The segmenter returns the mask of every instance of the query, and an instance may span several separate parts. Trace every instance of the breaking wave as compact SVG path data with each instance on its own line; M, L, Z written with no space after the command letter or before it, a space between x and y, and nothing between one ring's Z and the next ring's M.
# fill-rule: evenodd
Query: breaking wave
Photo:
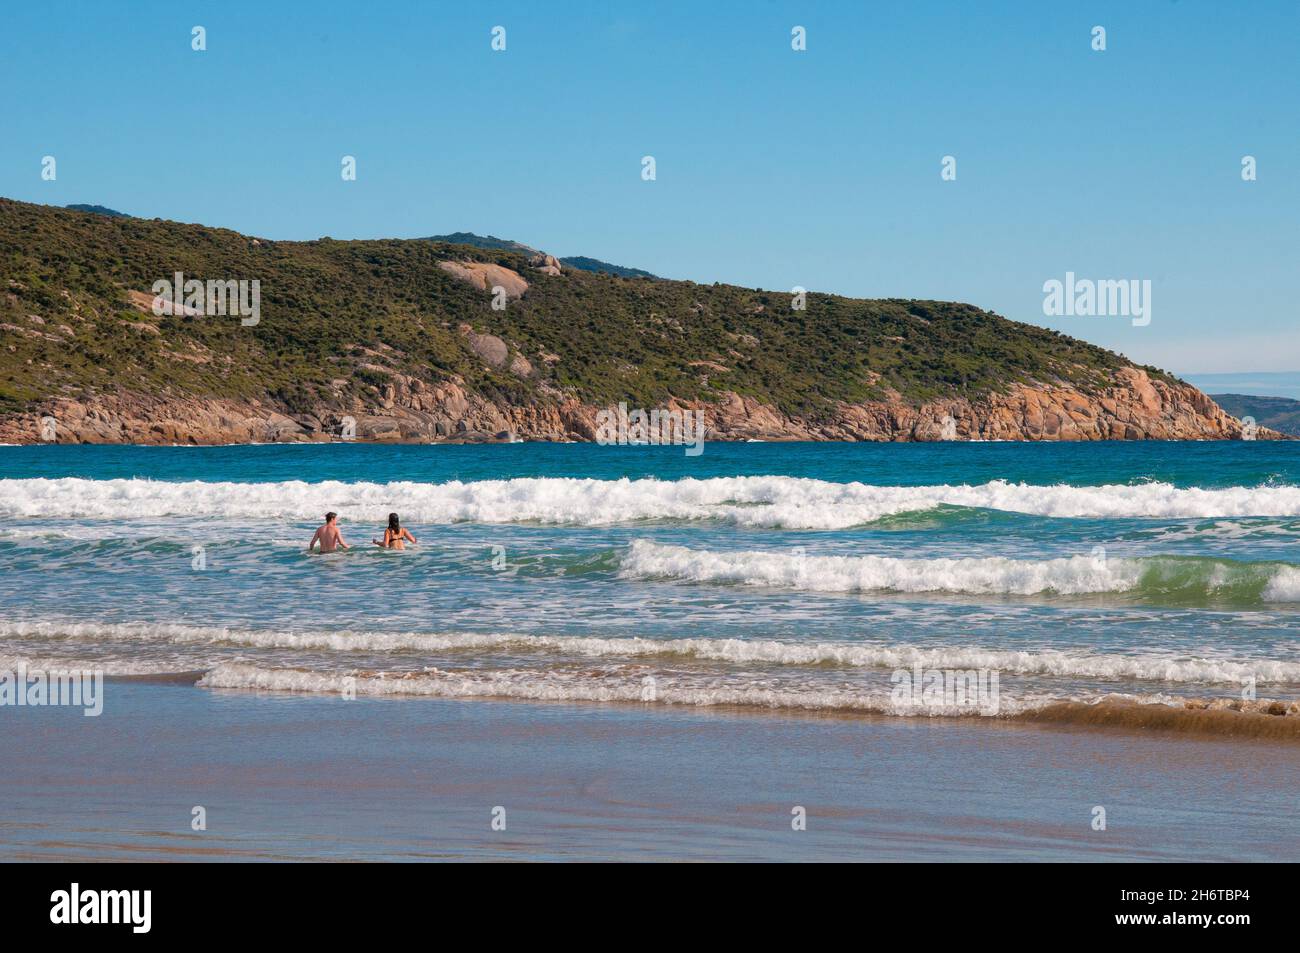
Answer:
M1238 684L1251 678L1260 683L1300 683L1300 661L1195 658L1155 653L1129 654L1055 650L1000 650L971 646L924 647L867 643L688 638L673 639L617 638L478 633L367 632L363 631L302 632L148 623L114 624L43 622L0 622L0 638L62 643L66 651L75 642L217 646L332 653L429 653L436 652L546 654L593 658L677 658L740 664L888 669L930 668L998 670L1007 674L1160 681L1175 683Z
M783 588L817 592L881 592L1007 595L1131 593L1146 597L1219 600L1236 603L1300 601L1300 568L1277 562L1237 562L1200 557L1164 557L1108 558L1082 555L1035 560L989 557L920 559L878 556L811 556L795 551L711 551L635 540L623 560L621 573L632 578L668 578L700 583L724 583Z
M1264 701L1247 703L1232 699L1180 700L1163 695L1109 695L1087 701L1039 696L1009 700L1003 693L994 706L983 708L973 704L900 704L886 691L869 692L837 687L778 688L758 682L724 685L689 680L657 679L649 693L645 676L619 671L550 671L518 670L381 673L361 673L351 676L229 663L212 670L197 684L207 688L319 694L353 693L364 696L419 696L445 698L515 699L566 702L603 702L702 707L732 707L847 714L871 714L908 717L960 717L978 722L1008 719L1131 729L1137 728L1300 741L1300 704Z
M338 694L354 690L358 695L513 699L566 702L612 702L705 707L738 707L835 712L857 712L913 716L958 716L990 714L973 705L896 705L888 691L868 691L836 686L779 686L757 679L742 679L721 683L711 678L650 676L649 670L603 669L561 670L513 669L363 673L348 675L234 663L221 665L206 674L197 684L206 688ZM1046 697L1027 702L1002 698L998 700L999 714L1011 714L1054 701Z
M409 523L489 523L535 522L572 525L606 525L642 520L710 520L750 527L827 530L849 528L905 513L928 511L942 506L986 509L1057 518L1223 518L1300 516L1300 486L1274 486L1213 489L1181 488L1165 483L1096 486L1040 485L995 481L979 485L883 486L778 476L675 480L538 478L443 483L289 482L259 483L211 482L167 482L137 479L90 480L78 478L0 480L0 516L27 518L67 518L125 519L185 516L241 519L316 520L326 510L336 510L346 519L376 521L396 508Z

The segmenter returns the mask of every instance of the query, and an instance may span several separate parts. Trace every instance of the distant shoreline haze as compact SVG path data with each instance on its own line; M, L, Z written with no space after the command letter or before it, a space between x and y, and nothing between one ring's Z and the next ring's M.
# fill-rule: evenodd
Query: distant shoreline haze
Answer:
M1183 374L1179 376L1208 394L1232 394L1273 397L1283 397L1300 400L1300 371L1284 372L1232 372Z

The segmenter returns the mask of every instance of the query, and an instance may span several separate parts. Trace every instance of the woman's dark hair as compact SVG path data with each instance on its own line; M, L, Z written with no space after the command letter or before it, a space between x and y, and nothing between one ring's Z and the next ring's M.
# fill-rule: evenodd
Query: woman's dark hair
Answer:
M388 519L388 530L394 533L400 533L400 527L399 518L397 513L390 513Z

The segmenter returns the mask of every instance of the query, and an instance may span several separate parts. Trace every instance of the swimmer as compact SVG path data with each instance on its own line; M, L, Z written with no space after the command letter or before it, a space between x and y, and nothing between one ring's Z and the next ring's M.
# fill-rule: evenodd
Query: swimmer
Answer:
M405 550L405 540L415 545L418 541L406 528L401 528L398 513L390 513L388 526L385 531L383 540L371 540L378 546L385 549Z
M345 550L350 548L343 539L337 524L337 513L330 512L325 515L325 524L317 529L309 545L309 552L313 551L319 541L322 553L329 553L338 548Z

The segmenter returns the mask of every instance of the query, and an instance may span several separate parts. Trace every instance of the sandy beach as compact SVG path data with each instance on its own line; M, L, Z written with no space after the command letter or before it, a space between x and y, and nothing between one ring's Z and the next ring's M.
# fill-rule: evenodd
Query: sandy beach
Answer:
M679 710L617 705L311 697L201 690L185 685L111 679L107 687L107 717L89 720L70 708L9 711L1 747L8 767L0 787L0 858L7 860L217 860L1026 861L1284 861L1300 850L1293 805L1300 767L1293 745L1261 741L1182 740L1172 745L1164 734L926 720ZM206 808L206 831L191 830L194 807ZM793 830L794 808L806 808L806 830ZM1092 829L1097 806L1106 808L1106 831ZM495 808L504 808L505 830L492 829Z

